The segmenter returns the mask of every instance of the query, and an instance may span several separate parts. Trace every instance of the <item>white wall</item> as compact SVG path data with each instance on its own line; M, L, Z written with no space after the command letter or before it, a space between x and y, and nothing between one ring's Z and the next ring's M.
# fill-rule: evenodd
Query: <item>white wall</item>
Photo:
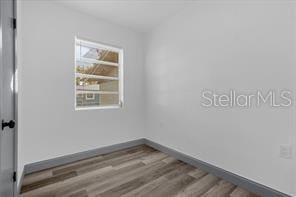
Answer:
M295 90L296 36L295 10L292 4L286 3L212 3L193 4L148 34L145 72L147 133L149 139L170 147L224 169L287 193L296 195L295 168L296 160L279 159L279 144L291 144L295 146L295 107L287 109L274 109L267 107L246 109L230 108L201 108L201 93L203 89L210 89L222 92L226 92L232 89L244 92L250 92L258 90L267 91L271 89L286 89Z
M143 71L142 36L130 30L77 13L66 8L43 1L18 1L19 20L18 45L19 60L18 64L19 78L19 171L26 164L99 147L145 137L245 177L290 194L296 194L295 180L296 176L296 160L287 160L279 158L279 144L291 144L295 146L295 108L278 110L266 107L247 109L207 109L200 106L200 95L203 88L226 91L231 88L244 91L265 90L280 88L295 90L295 66L296 26L295 9L289 4L268 4L201 3L186 9L148 34L147 40L145 69ZM79 36L123 47L125 55L124 75L125 91L125 105L123 109L111 110L74 111L74 36Z
M125 28L95 19L52 3L44 1L18 1L19 27L18 37L19 55L19 116L19 171L26 164L109 145L137 139L142 137L142 116L143 80L142 35ZM97 41L107 43L124 48L124 82L125 86L124 95L125 104L121 109L74 111L74 36L87 38Z

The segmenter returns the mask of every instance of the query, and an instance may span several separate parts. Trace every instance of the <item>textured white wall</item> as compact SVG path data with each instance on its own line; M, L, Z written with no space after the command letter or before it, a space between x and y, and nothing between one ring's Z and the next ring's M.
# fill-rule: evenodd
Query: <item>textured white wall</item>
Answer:
M143 88L142 35L125 28L95 19L52 3L44 1L18 1L18 17L20 26L18 34L19 50L19 102L19 171L26 164L73 153L137 139L142 137ZM74 111L74 40L75 36L83 37L117 46L124 47L124 81L125 87L124 92L125 101L123 109L94 110Z
M145 75L147 134L150 139L237 174L287 193L296 195L295 170L295 159L287 160L279 158L279 144L291 144L295 146L295 107L287 109L272 109L268 107L246 109L212 108L201 108L201 90L210 89L222 92L226 92L233 88L239 91L250 91L276 89L286 89L295 90L296 36L295 27L295 7L290 3L218 3L213 2L192 5L161 25L148 35L147 41Z

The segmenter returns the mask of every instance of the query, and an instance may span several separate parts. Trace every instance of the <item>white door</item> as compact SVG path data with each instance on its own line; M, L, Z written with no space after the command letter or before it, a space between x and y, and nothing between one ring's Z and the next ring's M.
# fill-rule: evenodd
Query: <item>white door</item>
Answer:
M11 197L15 195L15 181L16 177L15 173L16 163L16 155L15 151L16 137L14 122L15 118L15 78L14 80L15 72L15 60L14 56L15 52L14 43L14 31L15 27L14 12L14 0L0 0L0 119L1 123L0 130L0 197Z

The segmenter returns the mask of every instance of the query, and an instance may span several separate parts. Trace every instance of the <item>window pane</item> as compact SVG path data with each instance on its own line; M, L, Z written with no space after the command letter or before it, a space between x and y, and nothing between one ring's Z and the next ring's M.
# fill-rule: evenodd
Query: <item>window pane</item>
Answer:
M100 86L101 90L104 91L118 91L119 89L118 85L118 81L110 80L105 80L105 82L102 82Z
M118 95L106 94L101 94L99 95L100 105L102 106L115 105L119 105L119 100Z
M91 96L87 94L77 94L76 99L76 103L77 107L81 107L94 106L98 106L99 104L99 94L93 94L93 97L89 97Z
M105 91L118 92L119 88L118 80L99 79L83 78L76 77L76 90L83 91Z
M118 77L118 66L112 66L103 64L91 63L86 63L81 61L77 61L76 66L76 72L78 73L94 75L105 76Z
M76 47L76 57L81 58L85 58L97 60L105 61L109 62L118 63L119 57L119 56L118 52L116 52L104 49L94 48L82 45L77 44Z
M105 106L114 106L119 104L119 102L118 95L114 94L93 94L87 93L89 94L77 94L76 101L77 108L78 107L88 107Z

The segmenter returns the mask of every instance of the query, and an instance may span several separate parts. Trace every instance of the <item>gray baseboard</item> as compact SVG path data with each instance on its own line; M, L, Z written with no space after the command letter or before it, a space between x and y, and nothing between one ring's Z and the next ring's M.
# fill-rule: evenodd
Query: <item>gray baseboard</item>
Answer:
M142 144L144 144L144 139L137 139L139 140L135 140L117 144L109 146L107 146L95 149L81 152L68 155L55 158L47 160L37 162L25 165L24 167L24 171L23 173L24 175L39 171L46 169L51 168L62 165L85 159L99 155L109 153L127 148L135 146Z
M216 176L224 179L232 183L255 193L263 197L292 197L288 195L263 185L230 172L215 166L192 157L165 146L159 144L147 139L142 138L144 139L140 139L127 142L104 147L82 152L51 159L30 164L25 165L23 173L24 175L65 164L71 163L80 160L85 159L99 155L109 153L138 145L145 144L160 151L170 155L182 161L204 170Z
M174 157L184 162L192 165L210 173L216 176L224 179L249 191L251 191L263 197L292 197L288 195L263 185L230 172L210 164L197 159L175 150L146 139L145 140L145 144L154 148L158 150Z

